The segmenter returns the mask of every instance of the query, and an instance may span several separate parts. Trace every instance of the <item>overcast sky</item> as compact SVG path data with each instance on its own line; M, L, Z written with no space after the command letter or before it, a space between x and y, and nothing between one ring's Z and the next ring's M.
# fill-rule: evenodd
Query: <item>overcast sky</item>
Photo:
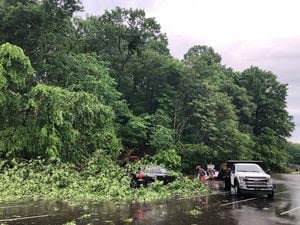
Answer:
M127 8L140 8L145 10L148 17L155 17L157 21L161 26L163 32L166 32L169 40L169 46L174 57L182 58L184 53L192 46L196 44L212 46L222 57L222 63L239 71L243 70L251 65L254 65L266 70L270 70L277 75L280 82L287 83L289 88L287 100L289 113L293 116L296 126L291 138L291 141L300 143L300 15L299 11L300 7L300 1L296 0L82 0L85 10L84 14L95 15L100 15L106 10L112 9L116 6Z

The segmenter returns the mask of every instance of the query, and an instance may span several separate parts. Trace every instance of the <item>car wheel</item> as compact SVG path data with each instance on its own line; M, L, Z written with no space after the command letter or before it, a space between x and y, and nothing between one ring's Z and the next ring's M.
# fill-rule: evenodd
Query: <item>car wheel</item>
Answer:
M271 199L273 199L274 195L274 191L273 190L271 194L268 194L268 198Z

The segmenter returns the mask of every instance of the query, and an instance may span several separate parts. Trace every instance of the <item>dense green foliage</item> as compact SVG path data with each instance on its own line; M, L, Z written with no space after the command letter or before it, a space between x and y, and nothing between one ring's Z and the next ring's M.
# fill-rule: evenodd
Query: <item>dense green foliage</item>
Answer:
M286 146L286 150L289 156L289 161L290 163L300 165L300 144L292 143L289 142Z
M95 67L90 70L91 75L85 79L76 87L77 91L73 91L59 87L42 84L35 85L30 88L30 76L33 72L29 59L25 56L20 48L7 44L3 44L0 49L0 56L2 67L2 94L3 98L1 110L2 116L0 143L1 149L0 151L3 156L8 157L35 158L39 156L48 159L54 159L58 158L67 161L76 162L88 157L98 149L102 149L108 155L115 159L119 154L121 147L120 141L117 137L115 127L115 118L113 110L109 103L115 96L113 92L102 90L110 87L111 83L107 76L101 77L101 66ZM93 70L97 70L98 74L92 75ZM89 92L83 90L88 88L84 86L89 86ZM90 66L87 64L82 64L86 67Z
M72 15L83 8L78 0L37 0L23 1L0 0L0 111L1 115L0 132L0 157L5 160L16 158L23 158L29 160L40 158L46 161L71 163L80 168L98 149L114 163L126 153L133 150L140 158L149 155L151 160L171 168L185 172L193 171L196 163L223 162L229 159L256 159L263 160L272 168L279 170L285 167L288 157L284 150L286 139L290 135L294 125L286 110L287 85L279 83L275 75L271 72L252 67L240 73L221 64L221 56L210 47L198 45L191 47L181 60L173 58L169 52L167 38L154 18L148 18L143 10L125 9L118 8L106 12L100 16L92 16L85 19L76 18ZM53 179L46 176L46 167L38 174L46 179ZM82 174L75 173L70 179L78 179ZM68 181L75 185L76 181Z
M191 180L186 178L179 179L168 185L164 185L160 182L155 182L148 188L140 188L136 189L130 187L130 177L127 175L135 170L135 165L124 169L118 166L110 159L104 156L102 152L96 152L91 158L84 163L81 169L75 168L74 164L58 162L46 165L44 160L32 160L28 162L2 161L0 167L0 201L6 201L20 199L50 199L74 202L108 200L126 200L145 201L163 199L171 197L181 196L190 197L196 195L208 193L207 187L200 183L198 179Z

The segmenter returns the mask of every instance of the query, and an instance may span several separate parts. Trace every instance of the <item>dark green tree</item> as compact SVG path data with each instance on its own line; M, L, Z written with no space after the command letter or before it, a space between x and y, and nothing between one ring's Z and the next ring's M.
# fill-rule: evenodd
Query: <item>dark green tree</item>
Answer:
M78 28L82 35L82 47L84 52L95 52L100 59L109 62L111 67L114 71L113 75L117 82L118 90L125 93L132 83L131 74L127 71L127 67L133 56L142 54L145 49L150 48L155 50L164 54L168 54L166 35L160 32L160 25L156 22L154 18L146 18L144 10L122 9L117 7L117 8L111 11L106 11L101 17L90 17L84 21L79 21Z
M57 87L38 84L38 85L33 87L30 80L34 72L28 59L20 48L9 44L5 44L0 47L0 69L1 87L0 92L1 100L0 104L1 112L0 151L2 156L11 157L35 158L40 156L47 159L55 159L59 158L66 161L80 162L91 155L97 150L101 150L112 158L116 159L121 151L121 146L120 141L117 137L114 112L111 105L114 98L117 102L117 92L110 86L113 82L106 73L105 69L100 65L87 64L81 69L83 76L88 77L85 73L88 66L94 73L91 80L87 79L86 83L82 80L76 92ZM99 83L107 81L105 85L100 85ZM88 89L90 93L83 91ZM85 85L91 85L86 88Z
M232 90L236 91L239 90L233 79L225 73L226 71L220 63L221 58L213 49L205 46L195 46L188 51L183 62L184 65L175 106L175 114L174 118L176 141L181 143L202 146L199 150L204 149L210 153L210 156L205 156L206 159L214 160L241 159L251 157L253 142L249 134L241 131L237 113L239 112L233 102L234 98L229 95L236 94ZM193 151L195 155L197 151Z
M300 165L300 144L298 143L296 143L288 142L285 148L285 149L288 154L289 158L289 162L291 163Z
M131 109L137 114L144 113L154 114L159 109L164 109L165 113L172 110L176 91L179 84L180 71L179 70L179 62L169 56L163 55L152 50L145 50L141 56L135 56L132 61L128 66L128 71L130 71L132 82L130 92L126 96Z
M252 131L255 139L256 146L255 147L255 158L265 160L271 167L279 169L285 166L283 164L285 161L285 154L283 150L286 142L286 137L289 137L294 127L291 116L287 113L286 107L287 85L279 83L275 75L271 72L262 70L257 67L251 67L240 74L238 81L239 85L243 87L247 90L247 94L252 97L252 100L255 105L255 110L250 119L248 124L252 127Z
M57 84L59 78L57 78L55 71L52 70L53 66L60 67L64 57L64 55L76 48L76 30L72 20L73 13L81 9L81 5L79 0L46 0L40 1L36 0L24 1L16 1L2 0L0 6L0 44L8 42L18 46L24 49L25 54L29 57L37 73L37 77L38 81L50 84Z
M23 125L27 122L28 112L26 108L27 94L31 87L30 79L35 75L29 59L25 55L22 49L7 43L0 46L0 111L1 115L0 122L0 153L2 157L13 155L17 152L22 151L27 140L26 129Z

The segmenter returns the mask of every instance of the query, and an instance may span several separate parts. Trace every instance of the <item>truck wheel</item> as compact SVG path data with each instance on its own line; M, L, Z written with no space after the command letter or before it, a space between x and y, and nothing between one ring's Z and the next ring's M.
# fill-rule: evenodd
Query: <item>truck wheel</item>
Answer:
M268 198L271 199L273 199L274 195L274 191L273 190L271 194L268 194Z

